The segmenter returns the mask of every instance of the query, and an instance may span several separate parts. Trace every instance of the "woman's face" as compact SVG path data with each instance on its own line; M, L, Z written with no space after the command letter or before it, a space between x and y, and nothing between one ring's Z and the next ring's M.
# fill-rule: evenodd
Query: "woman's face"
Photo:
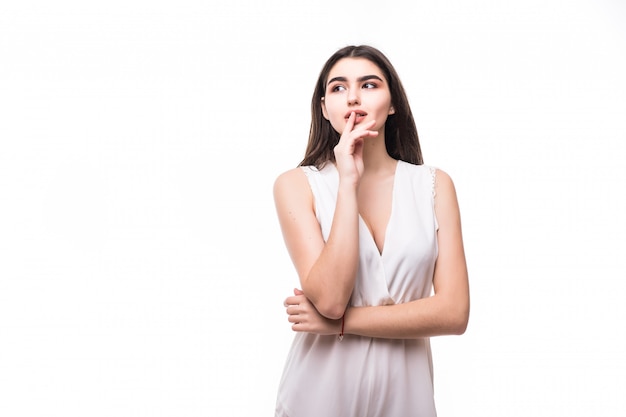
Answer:
M391 104L391 96L388 84L382 72L376 64L364 58L343 58L336 63L329 72L325 89L325 94L321 104L323 114L337 132L342 133L349 117L352 112L356 112L355 124L375 120L376 124L372 130L383 131L387 117L395 112Z

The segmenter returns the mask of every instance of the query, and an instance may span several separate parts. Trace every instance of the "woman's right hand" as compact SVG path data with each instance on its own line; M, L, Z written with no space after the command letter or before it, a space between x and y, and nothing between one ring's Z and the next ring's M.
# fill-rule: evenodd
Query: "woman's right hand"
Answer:
M352 112L349 117L338 144L335 146L334 151L338 173L341 181L351 181L354 185L358 185L360 179L364 169L363 154L364 138L369 137L376 137L379 131L370 130L376 123L374 120L355 126L356 113Z
M335 320L326 318L319 313L311 302L307 299L302 290L294 289L294 295L287 298L284 303L288 317L288 321L292 324L292 330L298 332L305 332L323 335L341 334L341 319Z

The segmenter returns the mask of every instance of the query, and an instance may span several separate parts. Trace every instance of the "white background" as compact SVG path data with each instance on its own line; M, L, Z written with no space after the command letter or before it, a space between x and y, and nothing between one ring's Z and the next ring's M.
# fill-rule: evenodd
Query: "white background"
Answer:
M619 0L382 2L280 1L209 2L196 0L83 2L85 1L2 1L0 16L0 416L272 416L277 386L292 336L281 302L298 283L282 241L273 206L272 183L277 175L301 161L308 133L310 96L322 63L339 47L364 43L379 47L393 62L409 94L427 164L445 169L455 181L461 205L472 292L472 316L465 336L433 338L437 406L441 416L623 416L626 412L625 250L626 6Z

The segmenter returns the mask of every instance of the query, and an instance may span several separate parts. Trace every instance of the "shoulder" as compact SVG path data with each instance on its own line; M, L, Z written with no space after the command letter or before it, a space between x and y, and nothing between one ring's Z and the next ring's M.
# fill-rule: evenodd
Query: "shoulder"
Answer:
M305 171L307 167L298 167L286 171L282 173L275 179L273 188L274 194L274 198L277 200L282 200L286 198L301 198L311 194L310 189Z
M404 163L403 165L412 173L411 177L420 184L431 189L434 198L435 206L450 205L448 204L456 205L456 192L453 180L449 174L444 170L438 167L423 164L419 165Z
M327 163L318 169L317 167L308 165L304 166L299 166L284 172L277 177L274 183L274 190L286 188L305 189L310 191L312 185L316 183L327 182L332 178L337 176L337 172L336 169L332 163Z
M279 174L274 183L273 192L274 201L280 222L283 228L289 227L297 222L299 223L304 219L311 218L315 219L314 197L307 176L306 167L297 167Z
M445 171L439 168L434 168L434 188L433 192L435 204L435 208L439 216L448 213L456 216L458 212L458 204L455 186L451 176Z
M301 167L297 167L288 170L279 174L275 180L274 184L274 188L288 186L293 183L301 182L301 181L305 180L305 175Z
M435 179L435 186L436 190L442 189L443 191L447 191L454 190L454 184L452 179L450 175L445 171L439 168L431 167L433 171Z

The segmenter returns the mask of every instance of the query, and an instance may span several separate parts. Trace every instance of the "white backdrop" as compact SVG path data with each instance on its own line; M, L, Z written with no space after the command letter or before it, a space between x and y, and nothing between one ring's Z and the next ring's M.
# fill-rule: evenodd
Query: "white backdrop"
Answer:
M626 412L626 361L624 283L626 275L624 143L626 139L626 5L618 0L529 1L361 2L267 0L217 3L197 0L84 2L2 1L0 11L0 416L224 416L273 415L275 393L292 335L281 303L298 282L282 241L273 206L272 184L277 174L298 164L308 135L310 98L321 64L340 46L365 43L378 47L391 59L405 84L415 114L426 162L446 170L455 181L461 205L472 292L471 322L465 336L433 338L437 405L441 416L623 416Z

